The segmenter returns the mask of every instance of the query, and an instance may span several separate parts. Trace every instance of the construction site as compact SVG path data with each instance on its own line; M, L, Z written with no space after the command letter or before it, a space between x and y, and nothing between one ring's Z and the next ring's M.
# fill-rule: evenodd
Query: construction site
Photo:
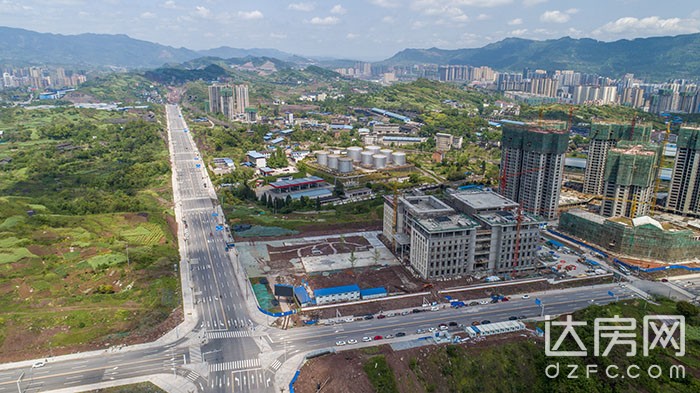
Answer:
M667 123L664 137L661 144L650 143L651 125L635 124L634 118L630 124L597 123L591 126L590 141L583 185L583 198L590 198L586 205L560 211L558 230L578 240L612 253L612 257L640 267L658 267L673 263L680 263L687 267L691 267L698 262L700 247L700 221L696 219L697 209L681 207L677 202L693 193L696 180L692 170L692 157L699 148L692 143L685 143L700 134L700 129L682 126L676 131L685 138L680 142L670 183L661 183L661 169L667 167L665 149L671 133L671 122Z
M571 210L560 215L559 230L619 255L664 262L678 262L695 260L700 254L700 221L696 220L684 221L669 221L661 222L648 216L637 217L633 219L621 216L608 218L589 212L581 210Z

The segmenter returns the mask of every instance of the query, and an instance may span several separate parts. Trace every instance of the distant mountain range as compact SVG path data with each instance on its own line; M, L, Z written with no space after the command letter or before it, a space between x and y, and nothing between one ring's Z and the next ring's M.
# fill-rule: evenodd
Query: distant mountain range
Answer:
M654 79L683 78L700 78L700 33L669 37L656 37L604 42L586 38L578 39L567 37L552 40L538 41L516 38L508 38L481 48L446 50L436 48L424 49L406 49L381 63L387 65L403 65L424 63L487 66L500 70L522 71L525 67L551 70L558 69L571 69L584 72L592 72L609 76L619 76L625 73L633 73L639 77Z
M508 38L481 48L446 50L436 48L424 49L406 49L379 63L385 65L402 65L426 63L489 66L498 70L522 71L525 67L551 70L556 69L570 69L614 77L633 72L638 77L653 80L662 80L674 78L700 79L700 33L670 37L658 37L604 42L591 39L574 39L567 37L552 40L538 41L516 38ZM314 64L330 67L352 66L353 60L310 59L274 49L242 49L223 46L218 48L197 51L185 48L177 48L131 38L125 35L92 34L66 35L35 32L18 28L0 27L0 65L21 65L44 64L102 67L152 68L185 63L202 58L259 58L278 59L286 63L303 65Z
M18 28L0 27L0 64L25 65L42 64L69 65L101 67L150 68L158 67L167 64L180 63L202 57L238 58L243 57L273 57L285 61L302 62L311 60L274 49L244 49L225 47L199 51L173 47L131 38L125 35L93 34L66 35L36 32Z

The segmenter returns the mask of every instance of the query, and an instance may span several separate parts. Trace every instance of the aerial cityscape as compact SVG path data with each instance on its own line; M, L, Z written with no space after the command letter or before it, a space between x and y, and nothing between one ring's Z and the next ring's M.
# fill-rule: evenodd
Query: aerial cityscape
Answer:
M633 0L558 2L547 0L413 0L202 2L187 1L108 2L9 0L0 5L0 317L0 392L154 392L424 393L435 392L700 392L700 5L685 0L669 5Z

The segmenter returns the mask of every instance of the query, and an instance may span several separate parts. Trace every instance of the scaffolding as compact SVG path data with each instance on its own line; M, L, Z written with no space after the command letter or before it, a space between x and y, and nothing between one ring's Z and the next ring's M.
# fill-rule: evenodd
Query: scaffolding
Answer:
M561 214L559 225L559 229L568 234L616 253L636 258L651 259L666 263L691 260L700 255L700 242L697 234L692 230L674 225L670 223L661 223L647 217L632 219L621 217L607 219L593 213L575 210Z

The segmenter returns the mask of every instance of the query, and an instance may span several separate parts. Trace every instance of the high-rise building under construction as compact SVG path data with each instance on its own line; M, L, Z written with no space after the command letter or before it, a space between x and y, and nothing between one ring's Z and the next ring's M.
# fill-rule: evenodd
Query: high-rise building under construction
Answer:
M554 122L548 122L537 125L511 122L502 124L502 133L501 175L500 194L521 204L524 211L534 214L549 220L556 218L558 213L558 205L563 176L564 162L564 155L568 147L569 133L564 123Z
M649 142L651 134L651 125L639 124L635 125L631 124L626 125L609 123L595 123L591 125L589 149L584 177L583 192L595 195L602 195L604 190L604 175L608 152L612 148L620 141L625 140L639 142Z
M682 127L678 132L677 147L677 152L674 165L672 178L669 189L669 193L666 208L681 214L696 214L700 213L700 128Z
M603 194L604 194L601 210L602 215L608 217L616 217L621 216L631 218L645 216L649 214L654 193L654 177L658 155L658 147L647 143L641 143L622 141L608 151L605 165Z
M248 85L228 85L216 84L208 87L209 95L209 112L214 113L223 113L229 119L233 119L245 113L245 109L249 106Z

